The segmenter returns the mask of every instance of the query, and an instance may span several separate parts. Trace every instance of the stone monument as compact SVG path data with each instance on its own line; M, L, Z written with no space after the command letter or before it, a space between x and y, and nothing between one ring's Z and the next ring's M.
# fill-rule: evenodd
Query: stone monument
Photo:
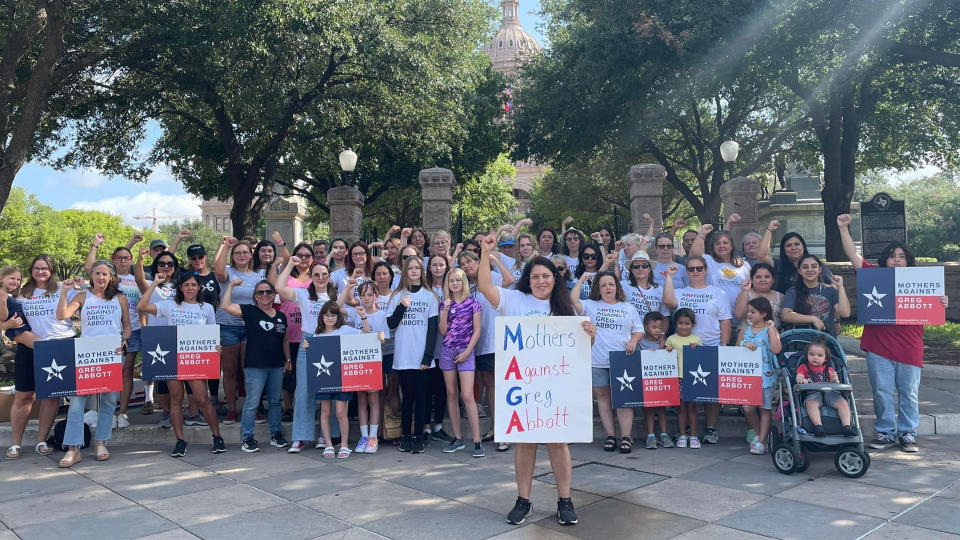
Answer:
M745 235L750 232L756 232L758 228L758 211L757 200L761 189L760 182L753 178L743 177L736 177L721 185L719 192L723 205L723 217L725 223L733 213L737 213L741 216L741 220L730 227L730 231L734 238L735 245L740 246Z
M905 206L903 200L894 200L888 193L880 192L868 201L863 201L859 204L861 209L862 251L862 257L870 259L876 259L891 242L907 243L907 232L905 218Z
M274 196L264 214L266 225L267 238L275 231L279 232L285 242L292 246L304 240L304 221L308 215L306 202L302 196L291 194L279 193Z
M662 165L654 164L639 164L630 168L627 177L630 184L630 207L633 226L633 232L641 233L647 231L647 223L642 215L649 214L655 221L655 230L661 230L663 225L662 206L663 185L666 178L666 170Z
M361 238L362 222L362 211L365 201L363 194L355 186L339 186L328 189L327 196L330 218L330 239L343 238L349 245Z
M424 230L429 235L437 231L450 231L452 209L453 189L456 185L456 180L452 171L445 168L431 168L420 171L418 178L422 191L422 222Z

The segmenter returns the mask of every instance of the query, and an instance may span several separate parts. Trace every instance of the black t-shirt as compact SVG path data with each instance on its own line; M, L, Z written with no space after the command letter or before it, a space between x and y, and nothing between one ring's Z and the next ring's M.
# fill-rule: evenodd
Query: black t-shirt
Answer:
M244 321L247 338L246 352L244 361L245 367L254 368L283 368L286 357L284 353L287 324L286 316L279 311L272 317L255 305L241 304L242 317Z
M190 274L195 275L200 285L199 298L203 303L207 303L212 305L215 311L219 309L220 301L220 285L213 271L205 275L200 275L195 272L185 270L184 275Z

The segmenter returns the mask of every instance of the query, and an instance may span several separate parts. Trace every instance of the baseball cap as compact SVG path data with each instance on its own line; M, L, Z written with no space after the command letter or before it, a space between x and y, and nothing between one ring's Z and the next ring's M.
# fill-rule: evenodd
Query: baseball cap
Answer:
M512 246L516 245L514 236L510 235L505 235L499 240L498 246Z
M197 257L206 255L205 249L202 245L198 244L193 244L188 247L186 253L188 258L193 257Z
M163 246L162 247L166 248L169 246L168 245L164 240L160 239L156 239L151 241L149 246L151 250L152 249Z
M651 260L648 254L643 250L637 250L631 258L631 261L640 260L644 260L649 262Z

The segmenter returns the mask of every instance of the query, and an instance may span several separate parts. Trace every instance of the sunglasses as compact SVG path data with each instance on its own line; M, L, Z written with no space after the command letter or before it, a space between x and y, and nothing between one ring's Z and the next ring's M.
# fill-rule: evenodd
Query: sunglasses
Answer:
M689 272L702 272L705 270L705 266L701 265L697 265L699 266L690 266L685 269Z
M309 253L302 253L295 256L297 256L301 259L310 259L314 258L314 255Z
M582 258L586 260L587 259L595 260L598 259L598 255L594 254L585 254L581 256L583 257Z
M203 260L205 257L205 255L202 255L198 256L190 257L189 260L194 261Z
M633 264L632 266L631 264L631 269L637 270L640 269L649 269L651 266L648 264Z
M476 248L469 248L465 251L468 251L477 254L481 253L481 250Z
M668 244L670 245L657 245L656 247L659 249L671 249L674 247L673 244Z
M274 295L276 291L272 290L259 290L254 292L254 294L262 296L270 295Z
M403 261L405 261L411 258L418 257L415 255L404 255L402 258Z
M174 263L171 261L158 261L157 263L157 267L174 267Z

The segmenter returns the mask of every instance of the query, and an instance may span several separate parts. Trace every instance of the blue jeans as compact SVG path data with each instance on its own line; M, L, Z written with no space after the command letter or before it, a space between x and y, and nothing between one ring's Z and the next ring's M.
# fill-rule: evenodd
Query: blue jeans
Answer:
M892 436L908 434L916 435L919 422L918 389L921 376L921 368L888 359L868 351L866 356L868 367L869 378L873 388L874 407L876 416L875 432ZM897 403L894 396L894 392L900 395Z
M242 439L254 436L255 419L262 392L266 389L268 397L268 422L271 435L281 433L281 411L283 368L245 368L244 373L246 385L246 397L243 407L241 421Z
M83 418L88 399L98 399L99 403L98 419L94 439L96 441L108 441L112 435L112 425L119 392L108 392L99 394L93 394L85 396L74 396L70 398L66 427L64 435L64 446L82 446L84 442Z
M296 360L296 379L297 383L294 395L293 429L291 440L296 441L309 441L320 440L317 435L316 418L316 407L317 395L308 395L308 380L306 354L305 348L301 345ZM339 436L339 426L335 414L331 413L331 437ZM303 339L314 336L313 334L302 331Z

